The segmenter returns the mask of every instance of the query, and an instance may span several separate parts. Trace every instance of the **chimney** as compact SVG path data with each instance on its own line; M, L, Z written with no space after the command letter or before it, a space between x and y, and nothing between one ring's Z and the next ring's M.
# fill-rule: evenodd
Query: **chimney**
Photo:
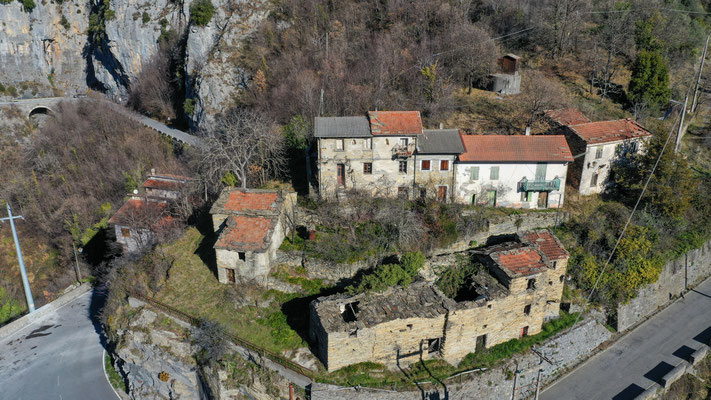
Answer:
M440 122L439 127L439 129L443 129L443 123Z
M525 134L526 136L530 136L530 128L531 130L530 126L527 126L525 130Z
M150 175L155 175L156 173L156 172L155 168L151 168L150 173L152 174Z

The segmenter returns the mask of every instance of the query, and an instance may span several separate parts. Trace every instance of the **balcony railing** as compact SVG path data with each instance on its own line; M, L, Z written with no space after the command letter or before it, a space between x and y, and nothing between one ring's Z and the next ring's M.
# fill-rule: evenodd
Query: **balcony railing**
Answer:
M413 153L415 149L415 146L413 142L412 144L404 145L400 144L393 147L392 150L393 157L400 158L406 158L410 157Z
M536 192L547 191L560 190L560 179L557 177L552 180L534 180L530 181L524 177L519 183L520 191L531 191Z

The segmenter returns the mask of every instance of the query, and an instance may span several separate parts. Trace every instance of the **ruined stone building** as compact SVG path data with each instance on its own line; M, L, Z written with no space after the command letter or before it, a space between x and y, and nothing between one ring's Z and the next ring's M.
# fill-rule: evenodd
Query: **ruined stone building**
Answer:
M147 197L175 200L183 193L187 185L192 179L184 176L168 174L157 174L155 169L151 169L151 173L147 178L142 185Z
M296 192L286 190L268 190L225 188L211 209L214 230L218 236L215 246L216 259L219 281L223 283L235 283L238 279L259 281L267 276L277 251L289 229L288 219L296 205Z
M472 251L471 256L486 268L474 274L454 299L446 296L433 284L426 282L416 282L407 287L393 287L382 293L365 293L352 296L341 294L318 298L310 304L310 338L318 356L330 372L349 365L364 362L380 363L392 369L425 359L440 358L456 366L466 355L503 342L540 332L543 322L558 316L569 254L555 236L547 230L521 232L510 241Z
M563 135L461 135L465 150L459 157L455 166L456 174L456 200L461 203L520 208L557 208L563 205L568 164L574 160Z
M642 151L652 134L635 121L631 119L626 119L590 122L580 111L574 109L550 110L545 113L553 123L554 131L564 133L575 160L568 172L569 183L583 195L598 193L603 191L608 181L613 164L638 151Z

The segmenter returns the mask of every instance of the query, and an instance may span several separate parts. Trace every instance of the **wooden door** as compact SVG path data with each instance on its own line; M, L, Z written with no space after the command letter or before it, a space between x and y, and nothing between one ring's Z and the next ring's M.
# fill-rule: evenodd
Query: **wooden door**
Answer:
M235 270L233 269L227 269L227 274L229 283L234 283L236 282L235 275Z
M345 165L343 164L337 164L337 181L338 185L345 186Z
M549 193L547 192L539 192L538 199L538 208L547 208L548 202L548 197Z
M441 201L446 201L447 195L447 187L445 186L438 186L438 200Z

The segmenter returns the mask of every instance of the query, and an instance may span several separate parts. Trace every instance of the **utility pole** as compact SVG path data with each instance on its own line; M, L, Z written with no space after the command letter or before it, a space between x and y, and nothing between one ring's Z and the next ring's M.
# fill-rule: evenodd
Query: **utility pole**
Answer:
M534 400L539 400L539 396L540 388L541 377L542 369L539 369L537 375L536 387L535 392L535 396Z
M706 40L704 49L697 77L693 99L692 101L691 112L694 113L696 108L697 102L697 97L701 78L707 52L709 41L711 35L709 35Z
M681 112L680 120L676 139L675 146L675 153L678 153L680 148L681 139L682 139L683 128L684 118L685 116L688 99L688 93L685 97L685 98Z
M6 203L8 215L6 218L0 218L0 221L4 221L8 220L10 223L19 263L21 272L22 279L28 307L29 313L35 312L35 307L26 271L23 257L14 221L16 219L20 219L24 220L23 216L13 216L9 202Z
M81 282L81 276L78 261L78 257L76 245L73 240L72 242L75 258L75 273L77 281L77 282ZM80 246L79 251L79 253L81 253L83 249Z
M518 374L522 371L518 369L518 363L514 372L513 383L513 392L512 390L511 400L515 400L516 398L517 382Z

